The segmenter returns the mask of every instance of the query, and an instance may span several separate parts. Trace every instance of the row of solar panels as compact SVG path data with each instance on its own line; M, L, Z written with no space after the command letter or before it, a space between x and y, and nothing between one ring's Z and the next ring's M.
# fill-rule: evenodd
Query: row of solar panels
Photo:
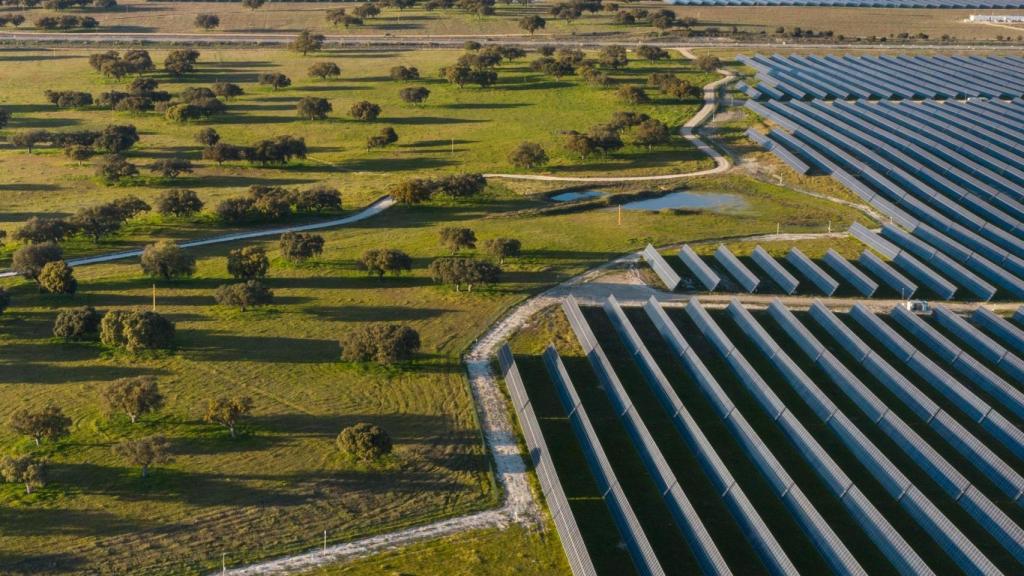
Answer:
M1018 9L1024 7L1024 3L1019 0L980 0L976 1L966 0L671 0L671 3L680 5L715 6L812 6L845 7L900 8L939 8L962 9L974 8L995 9Z
M831 428L855 457L919 526L967 573L997 574L1001 571L886 457L802 370L737 300L727 308L730 316L824 424ZM814 337L778 299L769 308L770 315L813 363L819 365L830 380L958 505L1019 562L1024 563L1024 532L997 506L891 410ZM685 308L690 320L726 361L771 420L775 422L847 508L852 516L897 570L906 574L929 574L929 567L805 428L694 297ZM705 394L835 573L864 574L864 570L748 423L654 298L644 306L649 318ZM676 394L614 297L604 304L607 315L682 437L695 452L707 476L721 489L723 499L766 566L775 573L793 574L795 569ZM868 346L819 301L812 306L810 316L933 429L1019 505L1024 482L1020 475L941 409ZM571 297L563 306L572 326L608 397L668 503L665 478L674 478L576 303ZM971 342L1002 362L1024 351L1024 346L1012 353L950 311L940 308L945 320L972 334ZM914 348L904 340L892 340L875 324L883 322L864 307L855 307L850 316L887 347ZM707 551L718 552L708 535L689 541L706 573L726 573L729 566ZM636 534L622 533L639 569L653 557L627 541ZM679 526L684 533L700 524L701 519L688 516ZM583 409L577 399L564 402L571 418ZM569 378L563 371L551 374L557 385ZM1005 325L995 331L1005 343ZM993 322L982 312L980 322ZM900 360L910 366L913 356ZM585 443L597 443L596 435Z
M987 128L973 127L965 116L957 127L951 118L942 119L922 111L926 106L908 104L810 103L748 103L749 107L789 131L773 130L765 137L773 141L773 150L781 146L832 176L897 224L885 228L882 236L905 252L941 270L946 279L986 301L999 291L1014 297L1024 297L1024 223L1024 173L1017 166L1024 166L1024 155L1016 149L1024 150L1024 137L1017 136L1013 147L979 139ZM948 138L928 136L942 127L949 129ZM984 116L984 111L972 103L966 110L974 110L974 117ZM1021 115L1020 127L1024 128L1024 104L1014 107Z
M532 405L510 348L506 343L498 352L499 365L513 404L534 471L536 475L571 569L574 576L596 576L597 572L593 564L562 486Z
M832 272L826 271L797 248L792 247L784 259L823 295L832 296L841 287L837 277L851 285L861 296L872 297L881 285L860 269L868 271L883 284L903 298L911 298L918 292L918 285L891 265L868 250L863 250L858 259L859 269L833 249L829 249L822 259ZM908 252L856 223L851 229L854 236L890 258L894 265L905 271L944 299L951 299L957 294L957 287L933 271ZM943 255L936 255L928 246L887 224L882 231L903 245L922 246L928 261L938 260L945 272L969 287L988 286L987 290L972 291L986 301L995 294L995 290ZM801 285L800 280L760 246L756 246L749 257L765 275L786 294L794 294ZM752 293L762 286L760 278L730 252L725 246L720 245L714 255L715 261L745 290ZM688 245L683 245L678 256L688 270L707 291L714 291L721 286L721 277ZM648 246L642 254L668 288L673 289L682 283L682 279L653 247Z
M822 56L740 55L738 61L757 70L757 87L743 87L752 98L777 100L846 99L947 99L978 98L1015 99L1024 95L1024 60L1014 57L937 56Z

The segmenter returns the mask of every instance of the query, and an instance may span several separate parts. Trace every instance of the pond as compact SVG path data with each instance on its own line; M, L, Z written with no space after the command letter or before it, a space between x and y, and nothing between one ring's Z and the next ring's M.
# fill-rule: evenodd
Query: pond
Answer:
M549 199L556 202L567 202L592 198L598 197L602 195L602 192L591 190L589 191L570 191L551 196Z
M729 194L699 194L683 191L677 191L655 198L640 200L623 204L622 208L627 210L652 211L677 208L708 209L735 208L744 206L745 202L740 196Z

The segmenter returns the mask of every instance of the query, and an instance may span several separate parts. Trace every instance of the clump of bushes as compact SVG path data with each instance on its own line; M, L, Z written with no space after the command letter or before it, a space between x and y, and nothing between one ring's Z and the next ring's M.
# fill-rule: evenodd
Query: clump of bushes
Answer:
M121 348L131 352L147 349L168 349L173 346L175 335L175 324L160 314L150 311L120 310L111 310L104 315L100 324L100 341L107 346Z
M418 179L408 180L400 183L391 190L392 197L398 202L408 204L415 204L427 201L436 194L441 194L451 197L470 197L482 192L486 186L486 180L481 174L469 173L429 179Z

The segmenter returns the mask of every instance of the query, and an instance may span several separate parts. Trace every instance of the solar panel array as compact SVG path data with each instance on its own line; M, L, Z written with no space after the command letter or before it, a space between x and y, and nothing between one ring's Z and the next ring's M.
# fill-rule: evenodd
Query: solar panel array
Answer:
M921 342L945 363L961 375L966 382L971 382L1000 402L1005 409L1019 418L1024 417L1024 394L982 363L977 360L915 314L903 307L897 306L890 313L890 317Z
M627 432L678 526L684 533L700 564L708 574L730 574L732 573L667 463L643 421L633 406L629 396L583 315L575 299L570 296L563 301L563 309L580 345L595 371ZM614 313L618 304L613 300L608 303Z
M980 356L1009 375L1015 382L1024 382L1024 360L982 332L958 315L941 306L936 306L933 310L933 316L939 325L963 342Z
M762 518L761 501L751 502L743 488L753 479L733 476L738 457L746 460L781 505L832 574L867 574L861 554L871 554L871 571L934 575L941 564L970 574L1020 573L1024 568L1024 532L1016 521L1024 501L1024 478L1017 469L1024 460L1024 436L999 412L1022 398L1011 375L1020 361L1005 331L1005 317L971 322L940 305L929 319L898 308L882 318L861 305L854 305L845 321L816 300L803 320L776 298L761 317L734 298L723 313L712 313L693 297L681 311L702 348L692 348L679 322L652 296L644 306L649 325L646 334L612 295L602 305L613 331L595 331L573 297L563 300L563 310L610 408L705 574L728 574L735 541L717 541L721 518L701 516L682 492L693 488L693 471L676 471L659 445L664 428L648 427L653 410L668 418L724 505L727 515L770 573L791 575L805 570L789 556L776 516ZM643 532L619 486L564 366L552 348L545 352L546 364L602 492L635 561L658 559L628 540ZM686 371L689 385L708 400L712 411L692 412L697 406L680 398L679 383L659 365L649 339L658 337ZM658 403L653 407L633 404L634 382L615 363L631 361ZM708 434L706 426L719 418L740 451L721 444L723 433ZM610 357L599 341L617 337L623 348ZM878 385L895 397L898 407L875 393ZM941 363L965 377L965 385L939 367ZM976 387L999 404L991 405L968 387ZM730 373L728 386L719 385L720 369ZM848 538L854 530L865 539L856 546ZM515 390L511 395L516 406L527 405ZM861 328L871 341L862 340L850 326ZM940 395L953 415L931 399ZM838 506L824 503L821 487ZM809 491L808 473L818 477ZM928 556L920 545L930 540Z
M914 281L903 281L879 259L864 258L864 266L906 297L918 284L939 298L968 297L985 300L998 296L1024 299L1024 101L1019 93L1004 101L1009 83L1024 91L1024 59L1015 57L852 58L772 56L751 58L775 92L798 79L818 82L818 90L798 90L809 101L773 98L760 102L748 100L747 107L778 125L761 139L769 141L771 151L782 147L819 171L827 173L892 221L868 243L878 250L878 240L895 250L885 256ZM955 99L961 92L973 96L968 101L893 102L889 98L939 97L942 85ZM825 90L825 80L840 84L850 92L844 95L837 89ZM761 95L770 91L758 86Z
M622 489L609 461L560 357L553 346L549 346L544 353L545 365L557 391L593 476L638 572L644 576L663 575L664 571L653 551L648 539Z
M974 421L979 423L986 429L1002 444L1019 457L1024 457L1024 433L993 407L939 366L927 356L921 353L910 343L868 309L861 304L856 304L850 311L851 317L881 343L909 369Z
M570 566L574 576L596 576L597 572L593 564L559 479L552 459L510 348L506 343L499 351L498 356L499 364L514 407L532 464Z
M926 99L1001 98L1008 99L1024 97L1024 59L1017 57L930 56L822 56L740 55L738 61L757 70L758 85L753 88L763 97L800 100L819 99Z
M680 277L656 249L649 243L642 252L642 256L655 272L668 289L671 291L677 288L681 281Z

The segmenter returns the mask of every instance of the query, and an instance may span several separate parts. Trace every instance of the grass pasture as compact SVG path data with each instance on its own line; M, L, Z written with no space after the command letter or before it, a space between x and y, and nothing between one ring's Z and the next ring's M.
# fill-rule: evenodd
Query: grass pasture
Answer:
M51 337L52 320L59 307L88 304L101 309L150 306L152 280L141 277L136 260L77 269L80 288L74 299L40 295L27 281L5 280L14 302L0 319L0 422L16 409L56 402L74 419L71 438L40 450L51 462L52 483L26 498L18 486L0 485L0 571L18 574L93 573L174 574L203 572L218 566L223 551L234 564L314 547L325 528L332 543L495 504L496 497L459 358L460 352L513 302L649 241L658 244L769 229L780 220L797 230L820 231L828 219L853 218L853 210L822 200L804 199L804 213L785 208L802 196L739 176L697 180L689 185L693 191L727 191L744 195L748 209L737 213L626 212L620 227L612 209L545 215L530 211L551 203L494 186L480 199L395 208L353 227L324 232L328 247L322 258L304 265L283 264L270 242L272 306L243 313L213 305L212 289L226 281L224 255L230 245L202 248L196 277L158 285L158 309L177 322L179 335L175 352L134 357L112 352L94 344L64 344ZM436 244L440 226L471 225L479 239L510 235L523 239L523 255L506 262L504 283L469 295L431 284L424 269L431 259L447 253ZM348 365L337 361L339 334L371 320L408 323L422 333L423 351L412 365L388 370ZM156 374L167 399L165 410L134 427L105 415L98 394L108 380L135 374ZM333 440L343 425L363 419L382 423L396 439L398 456L379 467L361 467L339 455ZM175 462L157 467L148 483L112 455L109 447L122 437L165 434L175 446ZM203 402L219 394L250 394L256 401L255 414L238 441L200 421ZM414 257L414 273L380 282L354 269L353 261L363 250L380 246L400 248ZM32 452L31 440L15 437L5 426L0 433L4 453Z
M5 135L28 129L99 129L110 123L136 124L142 139L127 156L140 167L159 158L183 156L199 166L194 173L172 181L155 178L142 169L142 177L117 186L106 186L94 176L94 162L71 162L59 150L42 148L29 155L25 150L0 147L0 206L5 208L0 227L11 232L32 215L62 217L81 207L130 193L151 201L161 190L172 187L194 188L210 209L221 199L238 194L254 183L295 187L328 184L342 190L347 208L357 208L383 193L396 181L442 173L514 171L505 156L523 140L541 143L553 160L540 171L557 174L599 175L613 170L622 175L688 171L712 166L710 161L678 137L671 145L651 150L630 146L605 157L593 156L583 161L563 149L561 132L607 122L616 110L635 109L679 127L697 109L698 101L676 102L655 98L652 104L633 107L618 103L614 88L597 89L572 76L558 81L530 72L524 59L499 68L499 85L488 89L455 87L435 77L439 67L455 61L458 51L349 51L303 56L281 50L204 50L197 73L175 81L158 72L161 88L176 94L186 87L208 86L217 81L239 82L247 94L228 103L229 113L207 121L176 125L155 112L136 115L97 109L60 110L44 101L44 88L100 92L123 89L130 79L120 82L104 79L87 65L88 50L28 51L15 49L0 51L0 106L14 113ZM287 134L305 137L311 157L282 167L260 167L242 163L217 164L200 160L201 147L193 138L200 127L215 127L225 142L247 145L264 138ZM176 238L210 234L211 219L160 219L155 217L136 220L121 240L135 242L160 236ZM612 74L618 83L644 83L651 72L672 71L698 85L710 81L712 76L695 71L687 61L675 59L655 65L634 60L628 68ZM298 119L294 105L303 95L330 99L335 110L327 121L314 122ZM335 61L343 68L340 80L323 82L306 78L307 67L318 61ZM358 122L348 117L349 106L363 99L380 104L384 111L376 122ZM393 126L399 135L399 143L382 150L367 150L364 142L384 126ZM426 105L416 106L400 103L399 88L423 84L432 91ZM255 83L260 72L279 71L292 78L293 86L275 91ZM423 79L407 83L388 80L388 71L395 65L418 66ZM153 61L162 62L165 51L153 50Z
M463 533L455 536L408 546L394 552L384 553L373 557L312 570L300 576L377 576L383 574L400 574L412 576L426 576L436 573L439 566L445 566L445 573L454 576L516 576L524 574L535 576L550 576L571 574L553 527L549 524L546 532L533 531L516 525L504 530L482 530Z

